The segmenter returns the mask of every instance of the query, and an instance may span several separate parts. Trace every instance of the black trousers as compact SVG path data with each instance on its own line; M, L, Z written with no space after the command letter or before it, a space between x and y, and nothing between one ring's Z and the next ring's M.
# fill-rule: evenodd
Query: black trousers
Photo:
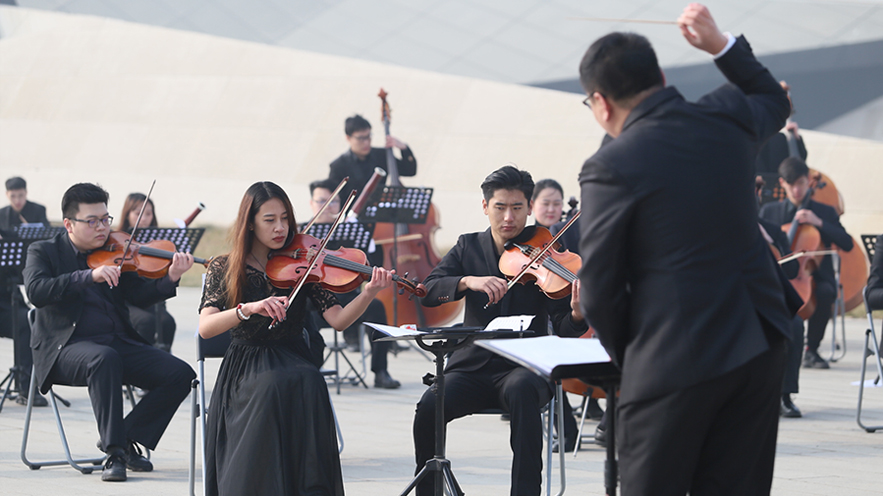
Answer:
M13 339L13 363L17 370L15 377L15 386L21 395L26 397L28 393L33 362L30 346L31 331L27 318L28 308L16 286L11 292L5 286L0 292L0 336ZM16 299L14 311L12 299Z
M795 394L799 392L799 372L802 364L802 360L804 345L804 331L803 322L800 317L795 315L791 324L792 336L791 341L786 343L786 361L783 382L783 394Z
M176 322L166 308L165 301L144 309L133 305L128 305L129 315L133 326L138 334L152 345L156 346L165 351L170 351L176 330ZM159 320L161 337L163 346L159 346L157 338L157 320Z
M472 372L451 372L445 374L445 423L482 410L501 408L510 413L510 446L513 452L510 495L515 496L539 496L542 480L542 464L543 430L541 408L549 402L553 393L551 384L534 373L495 357L480 370ZM426 461L434 457L435 441L435 396L431 389L427 389L417 406L413 428L416 456L417 472L422 469ZM417 488L417 496L431 496L434 492L434 476L425 476Z
M785 357L784 340L776 338L770 349L741 366L721 376L678 391L645 401L624 404L618 410L616 431L620 460L622 495L682 496L688 493L692 496L721 496L768 495L771 488L779 417L781 386Z
M366 328L369 332L369 340L372 351L371 358L371 368L372 372L377 372L386 371L388 366L388 354L393 345L392 341L374 342L374 340L386 336L370 328ZM343 331L344 336L350 335L354 340L358 340L358 335L359 327L364 322L368 322L386 324L386 316L384 306L380 301L375 299L369 305L365 311L353 324ZM344 293L335 295L344 307L357 297L360 291L355 290L348 293ZM330 327L318 313L316 313L320 327Z
M836 290L834 281L824 278L814 277L815 283L815 288L814 293L816 301L816 309L812 316L807 320L806 343L806 347L809 351L818 352L818 349L824 337L826 328L831 318L833 311L833 304L836 298Z
M49 380L54 384L77 386L88 386L89 393L103 449L107 451L110 446L125 447L127 440L135 441L151 450L155 449L158 442L180 404L190 392L190 385L196 374L188 364L166 352L144 344L135 344L115 337L108 346L88 341L65 344L49 375ZM122 384L130 384L149 391L124 419L122 389Z

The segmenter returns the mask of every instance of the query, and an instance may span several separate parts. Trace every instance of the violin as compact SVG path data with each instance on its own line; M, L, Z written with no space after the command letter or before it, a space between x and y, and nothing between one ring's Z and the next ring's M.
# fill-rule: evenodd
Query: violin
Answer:
M289 244L280 250L273 252L266 266L266 273L271 285L281 289L289 289L298 285L303 277L307 277L307 283L318 283L330 291L337 293L349 292L359 287L363 281L370 279L373 269L367 263L367 256L360 250L353 248L341 248L337 250L325 249L316 254L322 243L319 239L307 234L297 234ZM420 297L426 296L426 286L393 274L392 279L400 288Z
M103 266L120 266L121 272L135 272L140 276L152 279L160 278L166 275L176 250L175 244L168 240L156 240L141 244L134 242L128 243L132 235L119 231L114 231L109 234L105 244L88 255L86 264L93 269ZM206 259L194 257L194 262L207 267L212 259Z
M516 282L525 284L529 281L534 281L541 290L552 299L560 299L570 295L572 290L572 284L577 278L576 274L581 266L581 260L578 255L569 251L559 252L557 238L552 236L547 228L540 226L536 226L536 230L531 238L523 242L510 241L506 243L506 250L501 256L499 263L500 270L510 281L510 286ZM566 230L578 216L577 214L561 231L558 236Z

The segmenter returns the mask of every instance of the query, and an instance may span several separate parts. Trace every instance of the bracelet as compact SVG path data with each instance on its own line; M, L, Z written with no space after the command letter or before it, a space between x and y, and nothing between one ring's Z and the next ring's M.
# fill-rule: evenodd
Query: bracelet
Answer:
M236 314L240 321L245 321L250 319L251 315L246 316L242 311L243 304L238 304L236 308Z

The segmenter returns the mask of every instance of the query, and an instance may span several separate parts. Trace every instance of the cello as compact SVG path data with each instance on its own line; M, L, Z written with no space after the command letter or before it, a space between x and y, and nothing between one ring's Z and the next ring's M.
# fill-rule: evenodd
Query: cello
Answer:
M439 214L434 204L430 204L424 224L377 223L374 232L375 244L384 248L384 267L395 269L397 273L421 281L425 279L442 258L433 243L434 232L439 228ZM460 314L465 303L462 299L434 307L424 307L415 299L411 299L390 287L378 293L377 298L384 304L388 323L397 327L400 323L411 323L423 327L439 326L451 321ZM392 148L387 147L386 152L389 186L402 186ZM390 137L390 108L386 98L388 94L381 88L380 93L382 118L386 136Z

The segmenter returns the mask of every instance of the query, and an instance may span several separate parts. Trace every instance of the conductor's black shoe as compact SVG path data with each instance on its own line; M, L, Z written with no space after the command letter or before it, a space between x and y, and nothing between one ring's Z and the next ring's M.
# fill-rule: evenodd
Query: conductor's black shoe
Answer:
M400 387L401 383L398 381L393 379L386 370L375 372L374 388L395 389Z
M36 393L36 394L33 400L33 407L44 407L48 406L48 402L46 398L40 393ZM28 396L24 395L20 393L16 399L16 403L20 405L27 405L28 401Z
M783 394L781 403L780 412L780 416L786 418L801 418L802 414L798 407L794 404L790 397L790 394Z
M830 367L827 361L820 357L816 351L806 350L803 360L803 368L829 369Z
M125 455L121 452L116 452L108 457L105 463L101 478L104 481L126 481L127 479Z
M129 441L128 448L125 455L126 466L131 470L137 472L149 472L153 470L153 464L145 457L144 457L140 448L136 443Z
M594 436L595 443L603 447L607 448L607 441L606 428L600 423L596 428Z
M600 420L604 414L604 410L600 406L597 399L593 398L590 398L587 405L587 417L593 420Z

